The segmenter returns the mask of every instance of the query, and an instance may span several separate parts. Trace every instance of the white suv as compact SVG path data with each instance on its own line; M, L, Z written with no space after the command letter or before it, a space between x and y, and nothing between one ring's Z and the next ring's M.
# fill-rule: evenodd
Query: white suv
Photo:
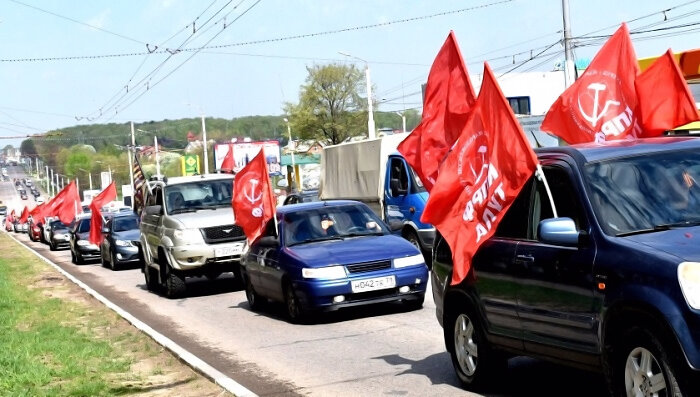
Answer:
M186 289L185 278L192 276L206 276L212 280L224 272L233 272L238 282L240 281L240 256L246 244L246 239L242 229L236 225L232 208L233 175L228 174L211 174L199 176L177 177L149 182L150 190L146 189L146 206L141 215L140 236L141 250L144 262L143 270L148 290L154 291L163 289L166 296L172 298L182 296Z

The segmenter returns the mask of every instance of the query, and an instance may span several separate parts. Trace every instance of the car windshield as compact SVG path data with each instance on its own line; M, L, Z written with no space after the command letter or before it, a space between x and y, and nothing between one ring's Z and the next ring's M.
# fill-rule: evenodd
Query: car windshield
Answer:
M222 207L231 206L232 194L232 182L229 178L219 180L204 180L167 186L165 188L165 202L168 214L174 214L186 212L194 212L198 210L214 209Z
M80 222L77 232L79 233L83 233L91 231L90 230L90 228L91 222L89 218L87 219L85 219Z
M68 226L57 220L58 221L54 221L51 225L51 229L54 230L67 230L68 228Z
M137 229L139 228L138 221L138 217L118 217L113 220L113 228L112 228L114 232L120 232Z
M591 192L591 204L606 234L619 236L700 224L700 156L695 151L676 151L621 158L588 164L585 168L586 179Z
M412 168L409 167L409 171L412 178L413 179L415 188L418 193L426 192L427 191L421 180Z
M366 206L353 204L339 206L326 206L313 209L297 211L286 214L284 218L284 228L285 244L289 246L298 244L318 241L342 239L370 235L379 235L389 233L382 221Z

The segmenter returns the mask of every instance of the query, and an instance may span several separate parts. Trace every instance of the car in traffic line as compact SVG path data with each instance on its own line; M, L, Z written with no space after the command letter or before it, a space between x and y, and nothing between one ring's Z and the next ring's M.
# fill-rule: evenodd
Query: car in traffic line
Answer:
M140 235L139 243L144 262L143 272L147 287L151 291L164 291L166 296L170 298L181 297L186 291L186 277L205 276L210 279L215 279L224 272L234 273L236 283L240 282L240 256L244 249L246 241L242 228L236 225L231 205L233 185L233 174L208 174L149 181L150 189L146 189L146 206L141 214Z
M305 202L320 201L318 194L319 194L317 188L312 190L306 190L298 192L293 192L288 195L284 200L283 205L297 204Z
M458 285L451 285L453 266L451 249L441 236L434 247L431 280L438 321L443 326L445 342L458 378L468 389L493 380L501 381L508 356L526 355L604 373L615 396L688 396L697 394L700 375L700 183L700 137L642 139L537 149L537 154L550 188L558 215L555 219L546 188L533 176L503 217L494 235L479 248L471 262L471 275Z
M28 235L31 241L35 241L37 242L41 240L42 230L43 230L41 225L40 225L38 221L35 221L33 217L29 217L28 224Z
M63 224L60 219L56 218L51 220L49 224L44 225L46 241L49 245L51 251L66 248L70 248L70 233L68 225Z
M100 249L98 245L90 242L89 238L91 227L91 214L79 214L69 229L70 231L70 240L71 262L80 265L84 265L86 261L99 260L100 256Z
M363 202L339 200L335 201L319 201L277 207L277 229L274 220L270 221L263 236L251 245L241 261L247 299L252 310L258 310L267 299L284 303L288 319L293 322L302 321L315 311L333 311L346 307L396 301L401 301L410 308L415 309L422 307L428 280L428 269L421 253L415 246L401 237L393 235L381 219Z
M102 230L103 240L100 246L100 256L102 265L113 270L117 270L129 264L140 263L140 258L138 248L140 233L139 227L140 221L139 217L133 212L119 212L107 220Z

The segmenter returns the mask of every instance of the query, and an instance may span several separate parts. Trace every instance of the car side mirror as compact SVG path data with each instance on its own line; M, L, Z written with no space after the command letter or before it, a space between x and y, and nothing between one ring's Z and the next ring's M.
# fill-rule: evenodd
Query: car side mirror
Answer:
M260 238L256 244L262 247L275 248L280 247L280 243L278 238L274 236L267 236Z
M538 228L538 237L541 242L557 245L570 246L578 246L579 244L581 234L572 218L565 217L559 218L551 218L540 221Z
M154 205L152 206L146 206L144 210L145 214L148 215L161 215L162 213L162 206L160 205Z
M407 194L407 189L405 188L401 188L399 179L393 177L390 181L390 187L392 195L392 196L396 196L403 195Z

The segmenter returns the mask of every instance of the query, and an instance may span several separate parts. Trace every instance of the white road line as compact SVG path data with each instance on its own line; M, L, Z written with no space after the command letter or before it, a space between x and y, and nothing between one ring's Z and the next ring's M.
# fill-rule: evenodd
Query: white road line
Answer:
M21 242L10 233L6 233L11 238L61 273L68 279L73 282L137 328L145 333L161 345L176 355L188 365L226 390L238 397L257 397L257 395L197 357L170 339L155 330L106 298L45 257Z

